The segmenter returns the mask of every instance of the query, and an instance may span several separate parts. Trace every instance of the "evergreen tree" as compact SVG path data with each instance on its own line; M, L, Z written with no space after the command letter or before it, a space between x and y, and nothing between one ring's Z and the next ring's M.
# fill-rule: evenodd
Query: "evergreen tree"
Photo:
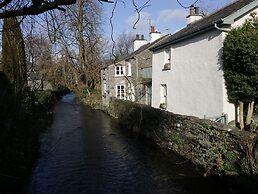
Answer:
M27 82L26 75L26 68L25 51L24 42L21 30L18 22L16 18L8 18L4 20L2 38L2 62L0 65L0 71L2 71L7 78L10 84L11 84L12 90L15 96L19 98L20 98L22 92L26 86Z
M225 78L228 97L229 102L233 103L237 106L239 106L240 129L250 125L253 113L254 103L258 95L258 19L255 14L251 14L251 18L247 20L242 26L235 28L230 31L225 39L223 47L223 53L222 57L223 61L224 77Z

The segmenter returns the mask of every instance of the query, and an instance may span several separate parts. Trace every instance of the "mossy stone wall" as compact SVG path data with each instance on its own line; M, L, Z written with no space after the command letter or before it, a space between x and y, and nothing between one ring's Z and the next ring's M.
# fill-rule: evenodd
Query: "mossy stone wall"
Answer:
M162 148L176 152L188 159L195 164L203 168L206 174L219 174L223 173L230 174L258 174L258 137L256 133L233 130L230 131L225 127L219 123L190 116L186 116L175 114L143 105L138 104L128 101L113 99L107 109L108 113L119 120L120 124L124 126L124 128L141 134L148 138L151 138Z

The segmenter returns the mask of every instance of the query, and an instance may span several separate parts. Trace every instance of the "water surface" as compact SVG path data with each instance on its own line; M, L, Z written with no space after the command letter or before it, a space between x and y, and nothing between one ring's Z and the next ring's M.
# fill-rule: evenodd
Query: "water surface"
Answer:
M124 129L120 127L114 119L100 111L93 110L79 103L76 99L73 94L68 94L58 103L55 109L55 115L52 127L43 134L40 141L41 145L40 152L40 157L37 162L29 189L29 194L202 194L212 193L217 194L229 193L228 190L220 180L211 178L206 179L199 175L194 166L176 155L166 155L150 142L134 135L124 133Z

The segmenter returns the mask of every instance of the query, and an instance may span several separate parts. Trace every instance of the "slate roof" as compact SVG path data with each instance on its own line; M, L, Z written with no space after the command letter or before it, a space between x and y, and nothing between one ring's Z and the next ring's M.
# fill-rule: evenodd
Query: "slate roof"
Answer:
M207 16L206 16L199 20L194 22L181 30L170 36L161 42L151 49L153 51L163 48L182 38L209 27L213 27L215 23L222 23L222 19L232 14L247 5L254 1L258 1L256 0L238 0L211 14Z

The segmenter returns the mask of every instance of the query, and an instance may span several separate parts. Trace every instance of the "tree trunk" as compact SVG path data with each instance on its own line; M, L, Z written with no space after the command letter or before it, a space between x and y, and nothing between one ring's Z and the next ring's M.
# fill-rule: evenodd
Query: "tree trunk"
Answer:
M235 110L235 126L238 126L238 104L236 103L234 104Z
M82 70L86 69L85 68L85 59L84 55L85 51L83 35L83 21L84 23L83 14L83 0L78 0L78 16L77 20L78 32L79 51L79 62Z
M240 101L239 102L239 118L240 126L240 130L243 130L244 128L244 119L243 115L244 109L244 103Z
M87 71L88 73L88 67L86 65L86 54L85 41L83 35L84 37L84 27L83 27L85 20L83 13L84 5L84 1L82 0L78 0L78 16L77 20L78 34L79 52L79 62L81 69L85 76L86 87L88 84L88 76Z
M251 120L253 115L254 103L254 101L252 101L248 103L248 109L246 121L246 126L249 126L251 124Z

